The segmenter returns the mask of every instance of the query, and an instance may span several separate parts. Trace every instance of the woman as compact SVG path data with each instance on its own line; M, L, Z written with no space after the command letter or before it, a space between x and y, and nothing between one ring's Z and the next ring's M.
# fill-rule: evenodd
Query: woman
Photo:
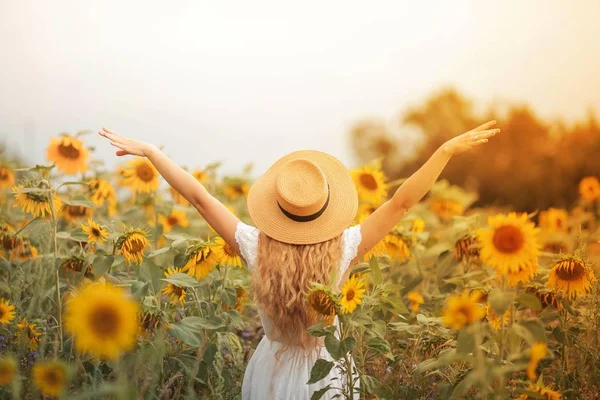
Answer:
M104 128L99 134L110 140L118 156L131 155L147 157L171 186L184 196L225 241L243 257L251 271L253 292L266 335L259 344L246 369L242 389L242 400L286 399L309 399L313 392L331 383L331 379L344 379L336 368L332 369L328 377L315 384L307 385L312 367L318 358L332 359L321 344L305 332L315 321L306 310L304 295L311 282L327 283L332 272L337 273L339 287L349 278L350 267L392 230L405 213L426 194L452 156L487 142L500 129L490 129L496 122L492 121L448 141L380 207L360 225L349 227L356 215L358 200L353 181L342 163L330 155L315 151L299 151L286 155L269 168L263 176L254 183L248 195L248 210L255 227L244 224L198 182L195 178L172 161L155 146L121 136L112 130ZM323 398L330 399L337 393L330 389Z

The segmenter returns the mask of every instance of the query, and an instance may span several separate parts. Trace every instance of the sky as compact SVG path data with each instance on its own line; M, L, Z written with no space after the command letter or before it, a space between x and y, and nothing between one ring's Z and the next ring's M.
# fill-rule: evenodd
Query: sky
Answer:
M257 0L252 2L162 1L0 0L0 140L31 163L43 163L49 138L62 132L95 131L104 126L138 139L164 146L164 151L181 165L194 167L220 161L224 172L235 173L252 161L258 174L286 152L302 149L326 150L352 167L354 162L348 138L349 127L358 120L372 115L394 123L405 109L419 104L442 87L453 86L481 107L506 102L529 103L541 116L571 120L585 117L590 110L600 111L600 0L460 1L314 1L290 2ZM120 162L109 145L95 135L85 137L86 143L96 148L94 155L111 168ZM400 139L409 142L413 131L400 129Z

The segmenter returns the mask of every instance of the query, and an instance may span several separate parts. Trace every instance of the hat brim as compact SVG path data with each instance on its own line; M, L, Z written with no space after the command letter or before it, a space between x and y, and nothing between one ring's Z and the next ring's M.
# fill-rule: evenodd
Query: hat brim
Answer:
M358 204L358 197L354 183L346 167L336 158L323 152L308 150L304 150L291 153L281 158L266 171L252 186L248 195L248 211L253 222L258 229L271 238L285 243L302 245L323 242L334 238L339 235L350 226L356 215ZM287 217L280 208L277 201L276 180L280 167L292 159L308 159L320 167L324 173L330 190L330 198L328 206L322 214L314 220L305 222L297 222Z

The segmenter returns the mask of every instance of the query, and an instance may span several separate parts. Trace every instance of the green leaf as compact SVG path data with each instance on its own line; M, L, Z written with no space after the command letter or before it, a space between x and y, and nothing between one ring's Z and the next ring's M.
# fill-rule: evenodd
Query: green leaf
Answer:
M524 292L519 295L516 299L517 302L525 307L530 308L535 311L539 311L542 309L542 305L538 297L533 294Z
M406 306L403 302L401 298L395 297L386 297L380 300L383 302L391 306L394 312L398 314L402 314L406 315L410 314Z
M324 321L319 321L319 322L313 325L307 329L307 333L314 337L321 337L329 334L333 334L334 331L335 333L336 327L332 325L326 327Z
M324 343L327 350L331 356L336 361L340 359L341 355L340 354L340 342L333 334L329 334L325 336L325 338Z
M194 316L190 316L182 319L179 323L188 327L192 329L197 330L200 328L205 329L214 330L224 327L222 321L214 319L210 319L201 317Z
M376 257L371 257L369 264L371 271L371 272L373 279L373 285L377 285L382 282L382 273L377 260Z
M372 333L376 336L381 337L379 338L384 338L387 330L386 322L382 320L374 320L372 324Z
M334 365L334 363L323 359L318 359L315 363L311 370L310 378L307 384L312 384L317 382L327 377Z
M93 268L93 272L95 276L100 277L109 271L113 264L114 260L114 255L100 255L95 258L92 264Z
M547 337L545 327L539 320L535 319L530 319L528 320L520 321L520 324L526 328L531 334L535 341L547 343Z
M392 399L393 393L390 387L382 383L374 377L367 375L362 375L361 379L363 390L366 394L375 394L378 398L387 399Z
M341 341L340 342L339 347L339 351L340 357L342 357L347 354L351 352L354 348L356 344L356 339L353 337L347 337Z
M365 343L368 347L385 356L391 360L394 360L394 357L391 351L391 347L388 341L379 337L375 337L370 339Z
M146 257L151 258L152 258L158 255L166 253L171 250L171 248L170 246L166 246L166 247L161 248L154 251L148 254Z
M460 354L466 355L474 351L475 343L474 336L469 333L465 330L461 330L458 335L457 344L457 353Z
M190 327L184 324L180 321L175 323L171 325L168 331L174 337L180 340L186 344L193 347L202 347L202 340L200 339L199 332L191 330Z
M331 389L331 385L328 385L323 388L316 391L312 394L310 400L319 400L327 391Z
M499 289L494 289L490 291L488 297L488 301L490 305L494 311L497 315L503 315L507 311L511 304L514 298L514 294L509 292L504 292Z
M84 198L73 198L75 199L63 200L63 203L72 206L79 206L89 208L94 208L94 204L90 201Z
M183 268L186 263L186 255L183 253L179 253L175 256L174 261L174 268Z
M170 283L176 286L188 288L192 288L200 286L200 283L194 278L185 273L177 273L172 275L171 274L168 278L164 278L161 280Z
M371 317L367 314L363 312L353 313L349 321L351 325L355 326L355 327L371 325L373 321Z

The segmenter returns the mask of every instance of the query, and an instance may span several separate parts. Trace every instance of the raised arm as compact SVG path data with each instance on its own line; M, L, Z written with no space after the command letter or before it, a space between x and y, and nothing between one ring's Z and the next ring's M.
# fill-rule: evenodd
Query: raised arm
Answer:
M167 182L195 207L204 218L213 228L235 251L240 252L235 238L235 233L239 219L232 213L224 205L208 192L204 186L194 178L191 174L180 167L155 146L147 143L127 138L107 128L103 129L97 133L110 140L110 144L118 148L116 156L133 155L147 157Z
M453 138L441 146L422 167L411 176L397 189L392 198L382 205L361 224L362 240L357 257L358 261L391 230L409 209L422 199L430 189L441 173L452 156L469 150L477 146L488 142L488 138L496 134L501 129L490 129L497 121L490 121L468 132Z

